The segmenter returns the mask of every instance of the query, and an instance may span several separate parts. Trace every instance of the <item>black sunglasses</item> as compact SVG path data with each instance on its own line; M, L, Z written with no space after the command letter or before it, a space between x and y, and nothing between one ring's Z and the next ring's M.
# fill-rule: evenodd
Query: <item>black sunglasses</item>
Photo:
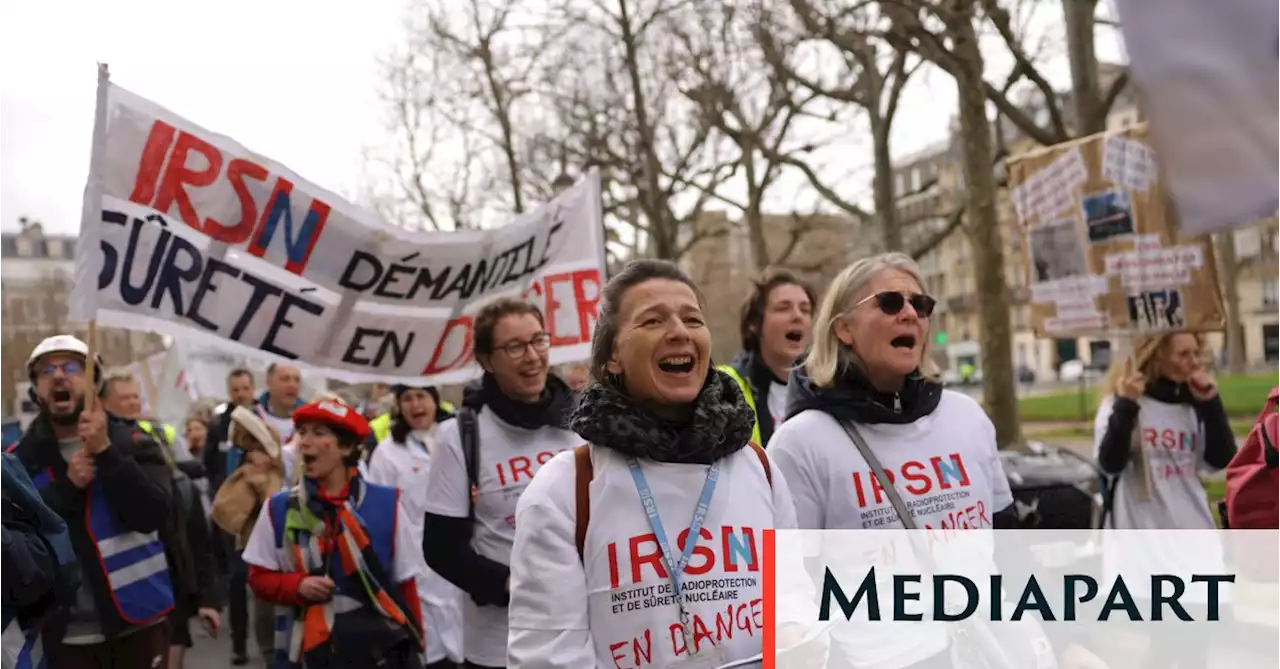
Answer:
M926 318L930 317L936 305L936 299L924 294L913 294L909 295L899 292L891 292L887 291L874 294L855 304L855 308L874 299L877 306L883 313L890 316L899 314L909 301L916 314L920 317Z

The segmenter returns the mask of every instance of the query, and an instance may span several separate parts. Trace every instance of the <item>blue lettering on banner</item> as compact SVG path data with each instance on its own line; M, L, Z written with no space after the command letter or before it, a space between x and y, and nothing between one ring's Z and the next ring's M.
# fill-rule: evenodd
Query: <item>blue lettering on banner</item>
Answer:
M177 320L220 335L226 325L213 322L201 309L210 295L229 285L218 278L237 279L251 290L238 320L224 337L285 358L297 359L300 355L283 347L279 341L283 332L295 326L300 311L317 317L324 315L325 305L292 293L269 281L216 259L206 257L194 244L170 231L166 219L157 215L132 219L123 212L104 210L101 217L105 224L129 228L127 247L122 250L106 239L102 239L103 264L98 283L98 291L108 290L116 283L120 299L126 305L137 307L150 299L149 308L160 311L167 300ZM258 343L241 341L247 328L264 308L268 308L268 298L275 298L267 332ZM158 227L158 232L146 235L155 242L149 245L140 243L147 228L154 225ZM390 354L398 360L403 360L403 354L397 347ZM376 359L383 359L388 344L385 340ZM190 303L185 301L184 290L191 290Z

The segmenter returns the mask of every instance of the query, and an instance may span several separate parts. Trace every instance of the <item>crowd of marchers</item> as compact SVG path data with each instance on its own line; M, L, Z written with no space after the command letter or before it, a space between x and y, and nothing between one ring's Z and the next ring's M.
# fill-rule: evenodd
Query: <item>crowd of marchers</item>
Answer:
M772 269L751 284L740 315L741 350L727 364L715 365L702 290L673 263L631 261L604 286L589 363L556 375L549 364L551 338L539 308L519 299L497 298L474 315L474 352L484 374L453 407L430 384L392 386L390 411L372 415L329 393L302 399L299 369L275 363L260 374L243 368L228 375L226 402L175 427L144 420L136 380L110 371L73 335L51 336L31 351L26 367L40 415L4 457L4 666L36 669L180 668L196 627L218 635L226 612L234 666L322 668L720 666L762 653L763 543L766 529L936 528L1013 530L1020 526L992 424L978 401L944 388L929 346L934 304L909 256L891 252L853 262L819 293L793 274ZM1232 471L1236 524L1276 527L1274 392L1251 440L1238 452L1198 334L1177 332L1141 338L1109 376L1096 421L1096 458L1109 483L1109 528L1210 529L1216 524L1197 474L1201 465ZM808 667L838 657L844 666L923 669L956 667L954 638L944 632L889 627L802 645ZM776 647L787 648L810 636L805 620L779 620ZM780 573L779 597L812 598L812 582ZM1059 658L1088 656L1077 639L1045 638ZM1186 647L1162 649L1194 664L1203 645L1190 638Z

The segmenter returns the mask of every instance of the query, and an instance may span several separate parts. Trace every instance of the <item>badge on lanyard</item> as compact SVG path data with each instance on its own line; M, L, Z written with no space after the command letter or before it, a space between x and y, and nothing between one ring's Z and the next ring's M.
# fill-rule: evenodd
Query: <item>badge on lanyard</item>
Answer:
M724 652L709 640L700 647L696 646L691 617L686 608L682 580L682 574L698 541L718 479L719 462L712 463L708 468L704 485L690 524L684 549L677 561L673 565L671 547L651 491L637 458L629 456L628 464L642 504L658 544L661 557L671 579L687 654L678 665L682 667L717 667L724 663Z

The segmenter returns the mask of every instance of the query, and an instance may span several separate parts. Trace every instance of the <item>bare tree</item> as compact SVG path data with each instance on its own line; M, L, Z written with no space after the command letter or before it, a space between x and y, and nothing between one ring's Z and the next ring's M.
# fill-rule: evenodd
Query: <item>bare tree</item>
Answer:
M679 259L693 244L711 233L695 225L721 185L734 174L736 164L713 138L711 128L697 119L697 111L680 93L678 82L671 77L675 46L669 34L672 23L687 20L697 12L687 0L594 0L590 2L563 1L552 10L557 22L563 22L568 36L555 51L559 56L548 65L548 95L555 95L564 148L573 162L602 170L606 214L631 226L637 239L645 240L644 252L657 258Z
M384 61L385 98L396 143L385 165L394 177L394 191L375 198L389 217L406 224L435 229L477 227L486 214L523 212L528 207L530 166L523 161L532 151L527 145L533 133L518 122L525 98L536 97L536 74L542 45L548 37L544 27L516 0L415 0L405 17L406 45ZM555 175L544 178L547 185Z
M819 127L829 125L830 120L814 108L820 95L797 90L796 85L769 67L756 36L758 19L734 2L702 7L694 22L674 22L670 31L680 44L680 59L673 63L672 77L680 83L680 91L697 107L697 121L714 129L717 138L725 139L732 150L735 169L732 180L719 185L728 186L711 193L715 200L741 212L756 270L772 265L789 265L802 237L812 230L807 218L794 211L784 240L770 249L766 227L765 198L787 167L806 164L804 156L812 150Z

